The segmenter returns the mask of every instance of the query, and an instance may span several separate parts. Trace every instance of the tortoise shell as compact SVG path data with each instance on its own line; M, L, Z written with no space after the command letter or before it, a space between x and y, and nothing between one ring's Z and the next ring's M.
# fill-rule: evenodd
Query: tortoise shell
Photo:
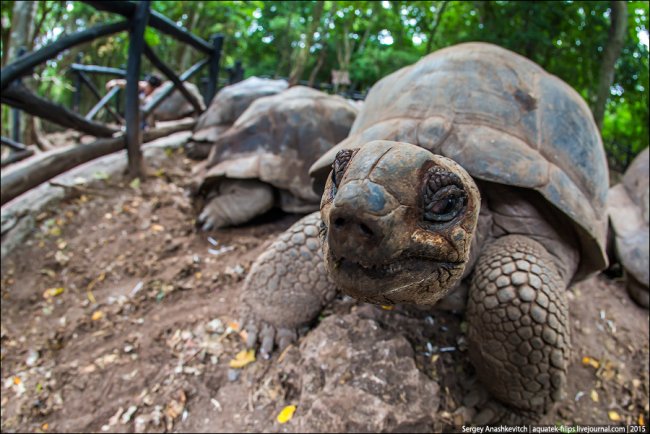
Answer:
M645 148L635 159L625 173L622 182L611 188L608 197L608 212L615 235L616 251L621 262L627 271L633 275L636 280L648 288L649 282L649 219L649 196L650 192L648 175L649 171L649 148Z
M284 80L277 80L253 77L225 87L216 94L206 111L198 118L192 139L198 141L215 141L218 135L229 128L236 120L250 105L253 101L259 98L276 94L288 89L288 82Z
M308 169L318 158L347 136L358 112L356 108L342 97L334 96L303 86L296 86L280 93L255 100L228 130L219 136L210 152L201 190L207 189L212 182L224 177L234 179L258 179L288 192L297 198L317 204L321 198L312 189Z
M535 63L511 51L487 43L465 43L434 52L412 65L399 70L383 78L372 87L348 137L319 159L310 170L317 189L323 185L333 160L339 150L354 148L372 140L390 140L412 143L457 161L476 179L535 190L573 222L581 241L581 263L575 279L605 268L607 261L605 251L607 226L606 201L608 186L607 163L599 132L588 107L579 94L559 78L548 73Z

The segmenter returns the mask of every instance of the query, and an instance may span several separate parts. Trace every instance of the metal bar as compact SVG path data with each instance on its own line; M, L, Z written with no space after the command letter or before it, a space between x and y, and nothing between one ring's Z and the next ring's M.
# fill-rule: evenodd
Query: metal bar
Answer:
M224 37L220 34L212 35L212 50L210 58L210 65L208 79L209 77L208 85L206 105L209 106L217 91L220 60Z
M122 21L120 22L97 26L68 36L61 37L52 43L17 60L6 66L0 72L0 87L3 91L13 80L27 73L32 68L54 57L62 51L82 43L127 29L129 25L128 21Z
M155 99L149 100L145 106L142 110L143 114L145 118L153 112L166 98L170 96L175 88L171 86L164 91L159 93ZM204 66L211 60L208 59L203 59L191 67L180 76L179 75L179 80L183 82L186 81L199 71Z
M10 147L10 148L21 151L23 150L27 150L28 149L25 145L21 143L3 136L1 137L0 138L0 143Z
M176 24L165 16L152 10L148 24L152 27L162 32L174 37L180 41L188 44L199 50L209 54L212 50L212 46L204 40L194 35ZM128 1L83 1L96 9L119 14L128 18L134 15L136 4Z
M83 83L87 85L88 87L98 100L98 101L102 101L102 97L99 91L89 78L85 73L81 71L77 71L77 73L81 79ZM124 120L108 105L105 105L106 110L111 114L118 123L123 123Z
M59 104L53 103L32 93L24 86L16 82L8 86L6 90L1 93L0 102L22 110L30 114L50 121L71 128L96 136L103 137L110 137L118 130L96 122L89 121L63 106Z
M142 131L140 127L140 121L141 117L139 95L139 81L141 65L141 59L144 46L144 34L150 14L150 0L144 0L134 5L135 11L132 16L132 26L129 33L129 42L127 72L125 117L126 123L126 143L128 159L128 170L131 177L139 177L143 174L142 159L142 153L140 147L142 140ZM108 2L107 4L113 4L113 2Z
M97 65L85 65L77 63L73 63L69 68L74 71L78 71L90 73L102 74L113 75L121 77L125 77L127 72L123 69L108 67L101 66Z
M86 120L92 120L99 111L102 108L117 94L119 93L120 89L118 86L114 87L105 95L100 100L88 113L85 117ZM120 117L122 124L124 119Z
M196 113L199 114L202 112L201 106L194 96L187 89L176 75L153 51L149 45L145 41L144 49L144 53L154 66L166 75L173 83L175 88L179 90L187 100L193 107Z

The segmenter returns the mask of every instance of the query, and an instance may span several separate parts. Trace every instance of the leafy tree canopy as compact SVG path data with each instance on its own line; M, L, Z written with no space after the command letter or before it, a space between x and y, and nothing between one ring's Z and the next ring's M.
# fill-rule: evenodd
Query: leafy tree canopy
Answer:
M574 87L593 109L595 101L600 67L610 30L611 3L600 1L388 1L255 1L152 1L152 8L206 40L217 32L225 35L222 65L230 66L240 59L247 75L296 77L314 84L331 82L331 70L349 70L352 90L365 92L379 79L435 50L462 42L483 41L497 44L530 58ZM637 153L648 145L648 1L628 1L627 32L622 52L615 65L615 72L602 127L603 140L613 163L623 166ZM31 84L42 95L65 104L70 104L73 83L65 68L73 62L118 67L127 64L128 34L123 32L68 51L34 71L37 77ZM69 1L38 1L33 49L48 44L60 36L121 18L94 9L84 3ZM202 57L201 53L153 29L147 29L146 39L164 61L178 71L185 69ZM2 63L6 64L14 1L2 1ZM3 108L3 132L8 124L7 110ZM95 77L98 87L105 83L107 77ZM144 71L151 66L144 60Z

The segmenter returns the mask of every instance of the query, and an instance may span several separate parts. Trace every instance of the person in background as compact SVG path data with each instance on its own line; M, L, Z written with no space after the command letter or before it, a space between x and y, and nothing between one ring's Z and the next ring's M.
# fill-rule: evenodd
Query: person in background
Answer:
M157 75L151 74L147 74L144 79L138 82L140 104L144 104L149 96L153 93L154 90L162 84L162 80ZM108 91L118 85L121 88L125 88L126 84L126 79L113 79L106 83L106 90ZM150 126L153 126L154 121L152 120L141 119L141 129L145 129Z
M156 75L152 74L147 74L145 78L138 83L140 97L141 103L158 87L162 84L162 80ZM123 88L126 86L126 79L111 79L106 85L107 91L111 89L116 86Z

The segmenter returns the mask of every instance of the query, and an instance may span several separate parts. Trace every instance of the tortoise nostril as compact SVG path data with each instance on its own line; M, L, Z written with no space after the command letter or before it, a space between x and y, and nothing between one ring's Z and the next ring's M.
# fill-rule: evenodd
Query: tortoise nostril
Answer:
M370 237L374 235L374 233L368 226L363 223L360 223L359 226L360 228L362 233L367 236Z
M340 229L344 226L346 222L344 218L338 217L340 218L336 218L334 222L334 226L338 229Z

